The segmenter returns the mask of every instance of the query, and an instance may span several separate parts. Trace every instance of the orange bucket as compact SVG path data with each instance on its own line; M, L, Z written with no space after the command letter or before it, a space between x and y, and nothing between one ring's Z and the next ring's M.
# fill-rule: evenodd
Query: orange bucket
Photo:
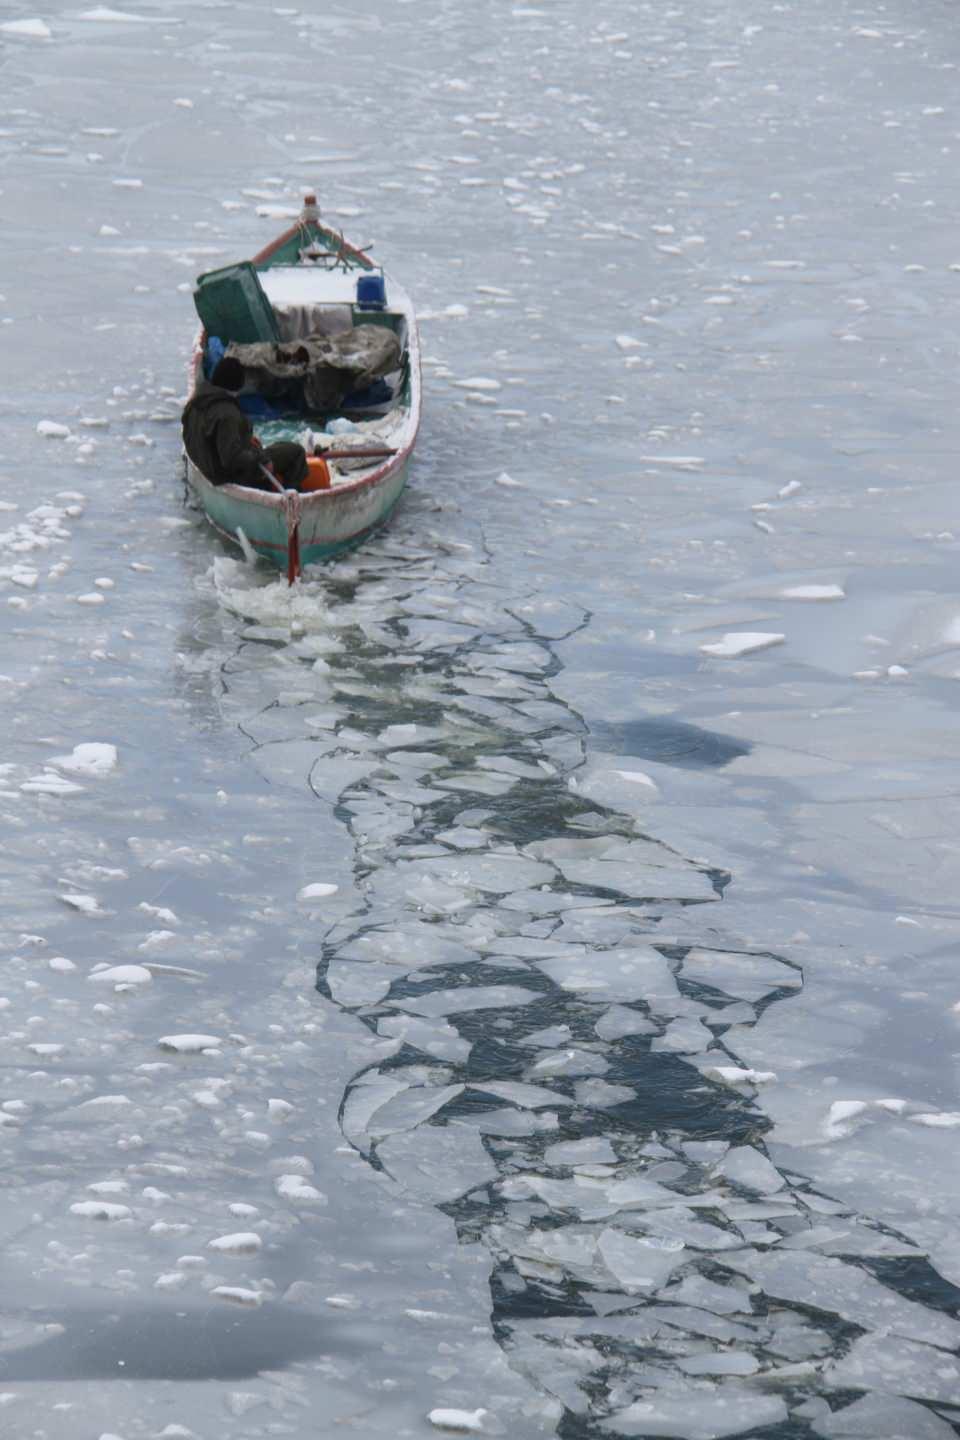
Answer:
M329 489L331 484L330 472L326 460L319 456L308 456L307 461L308 474L300 486L301 492L306 492Z

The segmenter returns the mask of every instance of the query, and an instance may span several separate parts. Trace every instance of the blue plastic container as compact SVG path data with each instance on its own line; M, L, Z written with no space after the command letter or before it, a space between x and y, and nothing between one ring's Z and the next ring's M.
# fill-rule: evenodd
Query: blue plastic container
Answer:
M386 303L386 292L383 274L366 274L359 277L357 281L356 298L357 307L362 309L377 310L384 310Z

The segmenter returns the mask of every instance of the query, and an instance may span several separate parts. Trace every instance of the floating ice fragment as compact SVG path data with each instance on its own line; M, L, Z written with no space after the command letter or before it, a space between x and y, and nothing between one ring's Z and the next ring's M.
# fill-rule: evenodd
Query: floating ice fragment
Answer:
M701 1073L707 1077L731 1086L750 1084L763 1084L778 1080L775 1072L758 1070L733 1066L701 1065Z
M71 892L62 894L58 897L63 903L83 914L94 916L102 916L108 913L100 907L99 901L94 895Z
M786 588L781 593L782 597L788 599L819 601L846 598L845 592L841 586L834 584L826 585L806 585Z
M337 893L339 889L338 884L319 882L315 882L302 887L297 894L297 899L302 902L324 899Z
M494 379L486 377L471 377L466 379L453 381L454 385L460 388L481 391L497 391L502 388L501 383Z
M71 432L67 425L49 420L41 420L36 427L37 433L43 437L63 439L68 437ZM0 29L8 28L0 25Z
M829 1411L814 1422L815 1432L832 1440L901 1440L954 1440L956 1433L952 1425L940 1419L926 1407L888 1392L865 1395L840 1410Z
M960 1127L960 1113L954 1112L924 1112L909 1117L912 1122L932 1128L955 1128Z
M765 1426L775 1426L787 1420L788 1412L784 1401L778 1397L757 1396L741 1388L724 1387L716 1390L690 1389L684 1394L666 1390L654 1398L637 1401L625 1409L617 1412L604 1422L605 1427L623 1435L650 1437L680 1437L684 1440L720 1440Z
M824 1127L824 1132L828 1139L838 1139L847 1136L857 1127L851 1122L860 1117L865 1117L869 1107L867 1102L841 1100L832 1103Z
M699 647L702 653L719 658L736 658L743 655L757 652L782 643L786 638L784 634L771 632L727 632L720 641L704 644Z
M637 338L627 334L620 334L615 337L615 343L621 351L627 351L639 348L646 348L646 343Z
M716 1352L710 1351L677 1359L678 1368L688 1375L753 1375L759 1368L759 1363L754 1356L748 1353L736 1351Z
M81 1112L90 1113L105 1112L111 1110L118 1110L133 1104L125 1094L103 1094L82 1102L76 1109Z
M637 1098L635 1090L623 1085L611 1084L601 1079L590 1078L576 1082L574 1088L577 1103L588 1108L606 1108L633 1101Z
M642 455L637 457L638 462L644 464L660 465L687 470L695 470L702 466L705 462L703 457L687 456Z
M496 478L495 483L505 488L523 488L522 482L516 480L504 471Z
M70 1213L80 1217L106 1221L112 1221L131 1217L132 1212L128 1206L116 1203L97 1201L83 1201L74 1203L70 1207Z
M151 983L153 977L151 971L140 965L118 965L92 971L87 977L87 981L110 984L117 986L139 986Z
M50 28L41 18L31 18L4 22L0 24L0 32L34 38L49 39L52 35Z
M145 901L139 904L137 908L141 911L151 916L160 921L165 925L178 924L179 920L175 913L168 908L155 906Z
M250 1255L260 1251L263 1243L261 1237L254 1232L239 1232L218 1237L209 1242L207 1247L221 1254L232 1255Z
M157 1042L160 1048L184 1054L196 1054L212 1048L219 1047L222 1042L221 1038L213 1035L185 1033L160 1037Z
M264 1296L262 1291L239 1287L219 1286L210 1291L211 1296L226 1302L249 1308L257 1308L262 1305Z
M327 1197L313 1186L309 1184L298 1174L286 1174L280 1176L275 1182L275 1190L280 1198L298 1202L325 1205L327 1201Z
M463 1432L481 1433L484 1427L483 1422L488 1412L483 1407L473 1411L445 1408L437 1408L428 1413L427 1419L435 1428Z
M773 1193L785 1186L784 1178L761 1152L749 1146L739 1146L730 1150L720 1165L720 1173L736 1185L765 1194Z
M616 770L614 773L630 783L641 785L648 788L653 792L657 792L659 787L656 784L648 775L643 772L636 771Z
M666 1240L658 1237L634 1236L609 1226L601 1232L598 1242L598 1249L606 1267L627 1292L660 1288L675 1268L685 1260L683 1241L677 1240Z
M138 944L137 949L142 952L147 952L165 947L172 941L176 940L175 932L163 929L149 932L143 941Z
M536 1109L549 1106L560 1107L568 1107L572 1103L569 1098L547 1088L517 1081L505 1081L494 1080L485 1082L479 1081L473 1082L469 1088L485 1093L490 1094L526 1109Z
M118 762L118 750L113 744L98 742L86 742L75 746L70 755L54 756L51 763L70 773L79 774L93 778L101 777L116 769Z

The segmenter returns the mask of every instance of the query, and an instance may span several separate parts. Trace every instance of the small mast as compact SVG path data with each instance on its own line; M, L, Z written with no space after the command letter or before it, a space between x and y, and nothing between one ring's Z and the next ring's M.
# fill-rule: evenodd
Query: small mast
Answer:
M302 222L318 221L320 217L320 212L316 194L312 192L304 193L303 206L300 217Z

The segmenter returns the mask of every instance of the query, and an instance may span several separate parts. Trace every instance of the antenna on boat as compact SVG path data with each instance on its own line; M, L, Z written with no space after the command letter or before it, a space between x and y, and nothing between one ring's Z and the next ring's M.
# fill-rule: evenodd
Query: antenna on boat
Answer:
M316 195L313 191L304 194L303 206L300 218L302 222L317 221L320 217L320 211Z

